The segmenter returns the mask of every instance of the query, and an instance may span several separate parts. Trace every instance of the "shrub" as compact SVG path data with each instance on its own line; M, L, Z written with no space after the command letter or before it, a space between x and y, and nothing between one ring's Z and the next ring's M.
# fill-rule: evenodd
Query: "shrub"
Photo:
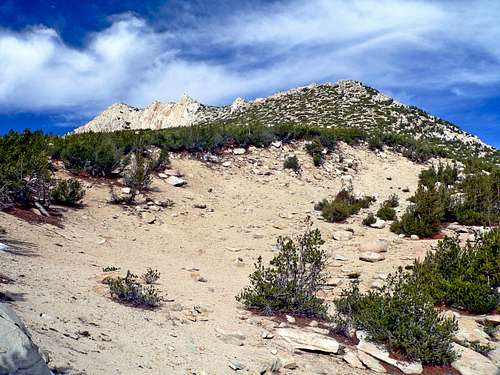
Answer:
M390 207L394 208L399 206L399 199L397 195L392 193L386 201L384 201L384 205L386 205Z
M148 268L146 272L142 276L143 279L146 284L153 284L157 282L160 277L160 274L158 270L154 270L150 268Z
M296 172L299 172L301 168L298 160L296 156L294 154L293 156L289 156L285 159L284 164L284 168L286 169L290 169Z
M124 184L131 189L133 196L138 191L142 191L148 189L152 181L151 174L152 171L150 162L140 153L134 153L130 158L130 162L127 169L124 173L123 180Z
M321 247L324 242L318 229L311 230L309 224L304 234L298 238L296 242L287 237L279 237L277 241L278 255L271 260L269 267L264 267L261 256L255 265L255 270L250 276L250 286L246 287L236 298L248 308L253 308L268 314L279 312L298 314L312 317L325 318L327 309L325 301L316 295L326 280L326 253Z
M314 140L311 142L306 144L305 146L306 150L313 158L313 162L315 166L319 166L324 163L323 162L323 151L324 147L322 145L319 140Z
M145 287L137 281L137 276L128 271L125 278L118 277L109 281L109 288L112 297L124 302L132 304L135 306L141 306L154 308L159 306L163 299L159 294L158 290L151 286Z
M408 360L418 360L425 364L437 365L448 364L455 359L456 355L452 349L452 339L457 328L456 320L441 316L426 293L424 285L416 284L408 281L410 276L400 268L396 274L388 278L387 284L381 291L373 291L363 294L359 291L357 283L352 284L351 288L342 291L339 298L333 301L336 307L336 315L333 320L337 325L336 333L344 334L354 328L367 332L369 340L385 344L390 350L403 354Z
M103 268L103 272L111 272L116 271L120 269L120 267L112 266L107 266Z
M445 202L443 202L443 195L433 187L428 189L421 186L420 185L412 199L414 205L408 207L406 211L403 215L400 220L395 220L391 226L391 231L399 234L402 233L409 235L415 234L421 237L430 237L439 231L441 223L445 215Z
M436 183L438 182L446 186L452 185L457 181L458 177L458 170L456 165L450 165L448 164L444 165L440 163L437 167L432 167L428 169L421 171L419 178L419 184L426 186L427 188L431 188L435 187Z
M362 224L366 226L370 226L370 225L375 223L377 221L374 215L371 212L363 219Z
M321 211L323 218L329 222L339 222L344 220L350 216L359 212L363 208L368 208L370 204L374 201L374 198L366 196L360 198L356 198L350 191L345 190L341 190L331 202L325 199L315 205L315 209Z
M391 207L385 203L379 208L379 209L376 214L376 216L383 220L394 220L396 217L396 211Z
M51 191L51 197L52 201L58 204L73 206L79 205L81 201L85 195L85 191L80 182L77 179L71 178L66 180L58 181L55 186Z
M47 207L50 202L50 197L49 190L51 182L49 163L46 151L47 147L47 141L41 132L31 132L27 130L22 133L15 133L11 131L6 135L0 138L0 209L10 206L17 203L26 206L33 205L34 202L38 202Z
M500 295L497 290L500 285L500 229L495 228L488 233L478 237L475 242L468 242L461 248L458 238L446 238L439 242L437 250L433 253L429 253L422 263L416 263L414 267L415 282L426 287L427 291L436 304L443 304L477 313L486 313L495 309L499 304Z

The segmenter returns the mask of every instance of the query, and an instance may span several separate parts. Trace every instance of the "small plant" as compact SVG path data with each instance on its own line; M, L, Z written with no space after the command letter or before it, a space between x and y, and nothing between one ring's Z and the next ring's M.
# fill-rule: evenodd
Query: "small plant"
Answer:
M142 276L143 279L146 284L153 284L157 282L157 281L160 277L160 273L155 269L148 268L146 272Z
M500 229L496 228L478 238L473 242L467 242L462 248L458 239L447 237L438 243L438 249L433 253L429 253L422 263L414 263L414 276L415 282L424 286L435 303L463 309L475 313L486 313L494 310L499 307L500 295L497 290L500 285Z
M446 202L442 195L443 190L439 191L434 188L426 188L420 185L415 194L411 200L415 204L408 207L406 211L403 215L400 220L395 220L390 227L391 231L399 234L403 233L409 235L415 234L421 237L430 237L440 230L441 223L445 216L446 211L445 206Z
M385 203L379 208L379 209L376 214L376 216L383 220L394 220L396 217L396 211L391 207Z
M341 222L350 216L359 212L363 208L368 208L375 198L366 196L359 198L355 197L349 190L341 190L331 202L325 199L315 205L314 209L321 211L323 218L329 222Z
M318 167L323 164L323 152L324 148L322 144L321 144L319 140L313 140L312 142L308 143L307 143L305 147L307 152L313 157L313 162L316 167Z
M135 306L140 306L154 308L160 306L163 299L159 294L158 290L152 286L148 286L146 287L140 284L137 280L137 276L128 271L125 278L120 277L109 280L109 289L112 297L124 302L129 303Z
M294 154L293 156L289 156L285 159L284 164L284 168L286 169L290 169L296 172L299 172L301 168L300 165L300 164L296 156Z
M127 169L124 174L123 179L125 185L130 188L133 196L138 191L142 191L148 189L152 181L151 174L152 171L150 162L140 153L134 153L130 158L130 163Z
M51 191L51 198L53 202L58 204L71 206L75 206L80 204L82 199L85 195L85 191L80 182L77 179L71 178L70 179L58 181L54 187Z
M397 195L392 193L386 201L384 201L384 205L386 205L389 207L390 207L394 208L399 206L399 199Z
M108 266L103 268L103 272L111 272L120 270L120 267L112 266Z
M342 291L340 297L334 301L336 308L336 315L333 319L336 324L335 333L346 335L354 329L366 331L370 340L385 344L390 350L403 354L408 360L418 360L425 364L437 365L448 364L456 358L456 354L452 348L452 340L457 327L455 320L441 316L435 308L425 291L425 285L411 283L411 275L400 270L394 275L390 275L386 285L381 291L370 291L365 294L360 292L357 283L353 283L350 288Z
M261 256L255 265L255 270L250 276L250 286L246 287L236 298L248 308L253 308L268 314L280 312L305 315L310 317L325 318L327 310L326 302L316 295L326 280L326 253L321 247L324 242L318 229L311 230L309 222L305 233L295 241L287 237L279 237L277 241L278 255L271 260L269 267L264 267Z
M366 226L370 226L370 225L375 223L377 221L374 215L371 212L363 219L362 224Z

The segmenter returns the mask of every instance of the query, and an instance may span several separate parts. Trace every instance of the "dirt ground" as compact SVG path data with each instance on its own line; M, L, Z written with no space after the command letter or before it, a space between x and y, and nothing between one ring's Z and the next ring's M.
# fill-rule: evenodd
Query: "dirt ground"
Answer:
M35 225L0 212L0 226L7 230L6 240L17 242L16 251L0 253L1 274L15 281L1 287L15 300L12 305L31 330L34 340L50 357L50 366L60 372L71 374L235 374L229 366L230 360L242 363L247 368L237 373L253 373L276 356L293 357L299 368L281 370L281 374L363 374L369 371L350 368L340 357L315 354L290 354L279 338L262 339L263 327L272 332L276 325L271 319L248 315L234 298L246 284L258 255L267 261L275 255L273 249L278 235L299 235L309 214L313 217L313 225L321 230L331 260L328 267L333 279L342 278L343 284L324 293L329 300L343 287L348 285L345 270L359 270L362 288L368 288L379 273L389 273L423 255L437 241L401 239L387 229L372 229L360 224L368 211L375 212L381 202L394 192L400 197L401 205L397 210L402 212L417 185L418 175L423 166L415 164L396 154L388 153L381 157L365 149L343 145L337 153L344 157L343 163L331 159L320 169L314 167L309 156L290 146L263 150L253 149L243 156L224 155L230 166L210 165L186 156L172 157L172 166L182 172L188 183L185 187L174 187L155 176L151 198L172 199L174 207L152 212L156 217L154 224L147 224L136 211L107 203L110 188L102 182L86 183L87 191L83 208L64 212L64 229L47 224ZM153 311L122 305L110 299L107 286L102 284L103 267L117 266L123 276L128 269L139 276L150 266L162 274L157 286L167 298L162 307ZM377 195L379 201L342 224L325 223L313 209L314 203L341 190L341 174L353 175L354 191ZM380 238L390 241L385 261L369 263L358 260L359 244ZM294 151L304 167L300 177L282 169L283 157ZM350 241L336 241L331 237L334 231L351 227L355 235ZM243 345L223 339L221 332L240 332L244 336ZM335 260L335 256L346 257L343 261Z

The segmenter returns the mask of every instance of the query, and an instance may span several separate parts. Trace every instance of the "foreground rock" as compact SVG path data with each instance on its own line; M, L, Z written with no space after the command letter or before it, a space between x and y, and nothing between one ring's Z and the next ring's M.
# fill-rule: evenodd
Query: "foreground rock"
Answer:
M385 240L381 239L377 239L377 240L366 242L361 244L359 248L361 252L374 252L378 253L383 252L387 252L388 248L388 242Z
M301 350L323 352L321 353L337 354L340 348L340 344L332 338L321 334L300 330L288 328L278 328L276 331L278 336L282 338L287 342L295 349Z
M357 346L358 351L368 354L373 357L391 365L396 367L404 373L407 374L419 374L423 372L423 368L421 363L417 362L412 362L402 361L391 358L389 353L385 350L370 342L366 341L366 336L360 333L357 337L361 340Z
M351 231L341 230L333 233L333 239L337 240L338 241L347 241L352 239L353 238L353 234Z
M460 372L461 375L496 375L500 374L500 369L492 363L489 359L482 355L470 349L457 344L453 344L453 348L457 353L460 357L451 364L453 368Z
M19 319L11 308L4 304L0 304L0 374L33 375L50 375L51 372L41 355L38 348L32 341L27 329Z
M374 252L364 252L360 254L359 257L360 260L373 263L373 262L377 262L381 261L385 259L385 256L382 254Z

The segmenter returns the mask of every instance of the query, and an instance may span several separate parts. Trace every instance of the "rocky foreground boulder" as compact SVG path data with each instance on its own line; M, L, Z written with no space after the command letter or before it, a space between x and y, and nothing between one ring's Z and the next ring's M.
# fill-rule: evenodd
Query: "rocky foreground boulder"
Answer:
M17 375L51 375L52 373L49 369L38 348L32 341L29 333L26 327L11 308L5 304L0 304L0 375L14 374Z

